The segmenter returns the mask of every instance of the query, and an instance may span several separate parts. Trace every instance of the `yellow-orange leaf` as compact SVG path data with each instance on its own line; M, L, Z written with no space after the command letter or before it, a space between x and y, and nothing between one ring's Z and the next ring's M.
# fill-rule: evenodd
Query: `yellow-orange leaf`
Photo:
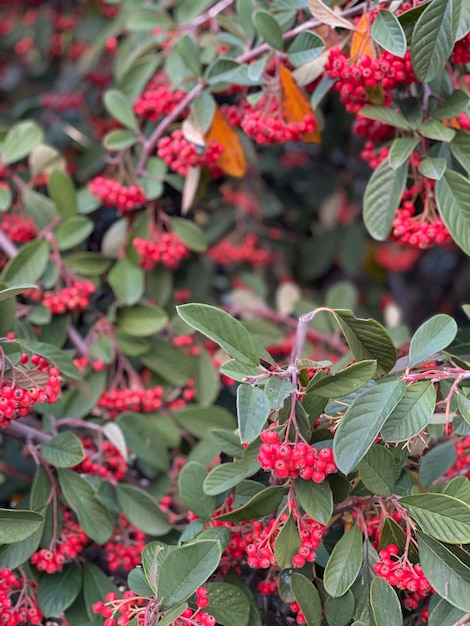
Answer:
M364 13L358 23L352 38L350 54L350 58L354 59L363 55L366 55L372 58L376 58L376 51L373 39L371 35L371 30L370 17L368 13Z
M283 115L287 122L300 122L304 119L305 115L310 115L315 117L310 103L295 81L290 71L285 66L280 65L280 80L282 88L282 101ZM302 141L308 143L320 143L321 139L321 134L318 125L313 132L305 134L302 138Z
M216 107L211 127L205 136L206 142L217 141L225 148L216 165L225 173L231 176L238 177L242 177L246 171L246 163L245 156L240 141L236 132L228 123L223 116L218 107Z
M442 123L446 126L456 129L461 129L461 126L457 118L455 117L454 117L447 120L443 120Z

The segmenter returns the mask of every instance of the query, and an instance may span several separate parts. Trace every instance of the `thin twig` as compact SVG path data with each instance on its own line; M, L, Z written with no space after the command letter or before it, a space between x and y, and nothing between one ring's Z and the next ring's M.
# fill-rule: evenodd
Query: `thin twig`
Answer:
M17 256L18 252L17 248L8 236L0 229L0 248L9 258L13 258Z
M23 441L40 444L48 442L52 439L52 435L40 431L19 421L12 421L7 428L3 430L4 435Z

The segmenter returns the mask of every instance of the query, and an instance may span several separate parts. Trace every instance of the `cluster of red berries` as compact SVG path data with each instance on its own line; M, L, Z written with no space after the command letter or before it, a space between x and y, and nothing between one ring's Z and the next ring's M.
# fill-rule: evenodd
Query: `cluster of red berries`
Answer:
M402 197L402 201L393 221L392 228L392 238L393 240L402 242L421 249L427 249L436 245L444 245L452 243L452 238L441 217L434 208L416 215L417 193L423 196L423 206L429 206L435 203L431 186L430 184L426 190L421 190L419 185L413 185L411 188L405 191Z
M37 228L34 222L31 218L13 214L5 214L1 216L0 229L15 243L25 243L33 239L37 236L38 232Z
M177 129L169 136L161 138L157 145L157 155L166 162L169 167L182 176L186 176L191 168L201 167L206 166L213 169L217 164L224 149L223 145L214 140L209 142L205 147L199 147L185 138L181 130Z
M380 146L376 147L372 141L366 141L361 151L360 155L363 160L368 164L371 169L375 169L384 161L388 158L390 150L388 146Z
M111 538L104 546L104 550L109 569L114 572L123 569L126 571L130 571L141 562L141 553L145 545L145 534L130 523L122 512L119 515L117 526Z
M389 271L406 271L413 267L420 257L422 253L417 249L393 243L387 243L377 247L375 254L375 262L381 267Z
M174 232L160 233L155 239L134 238L133 244L141 257L140 264L144 269L152 269L157 263L161 263L169 269L177 269L181 261L189 257L191 253L187 247L182 241L178 234Z
M121 413L128 412L139 412L147 413L161 409L164 392L164 388L158 385L150 389L134 389L126 388L122 389L118 388L103 391L97 405L101 409L105 411L112 419Z
M82 443L87 452L83 461L72 469L81 474L89 474L96 475L114 484L122 480L127 473L128 467L126 462L117 448L109 441L103 441L98 449L94 440L90 438L83 438Z
M105 618L103 626L125 626L135 619L138 626L143 626L145 621L145 604L147 599L140 596L136 596L134 592L129 590L123 593L122 599L118 599L117 594L113 592L108 592L105 597L106 602L100 601L94 603L93 608L94 613L101 615ZM117 613L121 613L119 617L115 617Z
M339 91L341 100L349 112L356 113L364 106L373 102L379 96L385 105L391 104L391 91L401 85L409 85L418 81L413 71L410 51L406 52L403 58L398 57L384 50L376 60L367 55L361 56L356 62L352 62L340 48L335 46L330 51L325 68L325 75L331 79L336 80L334 88ZM379 95L376 90L380 90Z
M134 211L145 204L146 200L145 196L141 188L137 185L126 186L117 181L106 178L102 176L98 176L91 180L89 184L90 191L93 195L97 196L103 205L112 207L114 206L121 212L125 213Z
M403 602L405 608L412 610L416 609L420 599L425 597L434 591L424 574L420 564L411 564L406 557L398 557L399 549L396 544L391 544L379 552L380 560L373 567L375 573L386 580L389 584L409 593Z
M384 142L393 139L395 136L396 129L393 127L379 120L374 120L357 115L352 125L352 132L357 135L376 142Z
M265 144L278 144L288 142L296 142L301 140L306 135L316 130L316 121L313 115L307 113L301 121L287 121L282 114L282 105L277 99L273 98L269 100L263 97L253 106L248 105L244 107L243 116L241 120L240 125L244 132L258 143Z
M450 468L446 471L446 476L451 477L462 475L464 475L470 478L470 436L466 436L455 442L456 460Z
M459 40L455 43L453 51L451 56L451 60L454 64L458 65L462 65L470 63L470 34L467 34L465 37Z
M63 527L60 536L56 542L48 549L43 548L33 554L30 560L31 564L35 566L38 571L43 571L49 574L62 570L66 562L77 557L82 551L88 541L88 538L79 525L74 521L70 512L63 508Z
M328 474L338 472L332 450L326 447L319 450L314 446L303 442L295 443L287 441L279 442L279 433L272 429L266 429L260 435L262 442L258 456L258 460L263 468L272 471L279 479L300 477L318 483L323 482Z
M291 609L295 614L296 612L296 623L301 624L305 624L307 620L305 616L302 612L300 606L297 602L293 602L289 604L289 605Z
M257 588L261 595L265 596L277 594L278 592L279 580L279 576L275 576L274 578L271 578L271 572L270 572L267 579L259 582Z
M186 92L176 89L171 89L165 73L161 71L156 73L147 86L145 90L137 99L134 105L134 110L136 114L141 115L145 118L154 122L158 120L160 116L165 116L172 112L186 95Z
M91 281L83 281L75 280L71 287L66 287L54 292L50 291L46 291L42 296L42 305L49 308L54 315L63 314L67 312L82 312L86 310L90 303L90 296L96 292L96 287Z
M36 402L52 404L57 400L60 391L61 377L58 369L49 365L47 361L38 355L30 356L23 354L20 361L22 366L26 365L30 359L33 368L29 369L24 367L18 367L12 370L11 380L3 380L0 389L0 428L6 428L12 420L25 416ZM21 383L15 382L15 378L21 379Z
M223 238L216 244L209 249L207 255L217 263L221 265L229 265L235 263L245 263L251 265L268 265L272 260L272 253L259 247L259 240L257 235L251 233L247 235L237 244L232 243L229 238Z
M245 214L254 215L256 216L260 214L260 207L258 202L253 194L243 190L234 189L226 185L223 185L220 190L224 201L227 204L231 204Z
M65 111L80 108L84 103L84 95L80 92L63 94L50 92L52 93L43 92L40 96L40 103L42 108L58 111Z
M278 566L275 555L274 548L275 540L289 517L287 514L282 514L279 518L271 519L265 527L261 521L252 522L252 532L245 536L246 543L247 563L250 567L258 569L266 569L272 566ZM307 562L315 562L316 552L326 531L326 527L306 514L300 515L294 503L290 510L296 522L301 544L297 552L292 558L292 566L299 568L303 567Z
M204 626L213 626L217 623L215 617L206 612L199 609L194 610L189 607L188 606L174 622L174 626L193 626L197 625ZM204 596L197 596L197 603L199 608L199 602L208 599ZM195 591L197 595L199 590Z
M180 348L186 353L193 356L196 356L200 354L200 347L194 344L194 335L180 335L172 339L172 343L175 347Z
M36 583L23 577L19 577L8 568L4 568L0 570L0 623L4 626L24 626L37 625L42 623L43 615L39 608L35 596L31 595L30 591L36 592Z

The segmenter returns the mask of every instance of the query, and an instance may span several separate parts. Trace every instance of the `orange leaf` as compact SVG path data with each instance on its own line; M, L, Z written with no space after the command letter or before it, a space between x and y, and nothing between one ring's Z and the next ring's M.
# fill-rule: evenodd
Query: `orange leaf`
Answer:
M455 117L454 117L447 120L443 120L442 123L446 126L456 129L461 129L461 126L457 118Z
M305 115L315 116L310 103L295 81L290 71L284 66L280 64L279 73L282 90L282 101L283 115L287 122L300 122L304 119ZM321 139L320 131L318 127L313 132L305 134L301 140L306 143L320 143Z
M217 105L211 127L205 136L206 142L216 141L224 147L224 149L216 165L225 173L231 176L238 177L242 177L246 171L246 162L243 150L237 134L225 119Z
M368 13L364 13L358 23L352 38L350 54L350 58L354 59L361 56L366 55L374 59L376 58L376 51L373 39L371 35L371 28L370 17Z

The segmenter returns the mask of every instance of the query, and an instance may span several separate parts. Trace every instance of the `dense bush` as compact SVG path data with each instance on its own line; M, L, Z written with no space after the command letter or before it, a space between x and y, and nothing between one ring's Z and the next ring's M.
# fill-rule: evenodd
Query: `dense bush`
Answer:
M0 622L9 626L58 623L71 626L175 625L244 626L307 624L311 626L462 626L470 620L470 360L467 295L470 247L470 9L466 0L382 0L374 2L307 0L145 0L0 3L0 74L2 137L0 148L0 430Z

